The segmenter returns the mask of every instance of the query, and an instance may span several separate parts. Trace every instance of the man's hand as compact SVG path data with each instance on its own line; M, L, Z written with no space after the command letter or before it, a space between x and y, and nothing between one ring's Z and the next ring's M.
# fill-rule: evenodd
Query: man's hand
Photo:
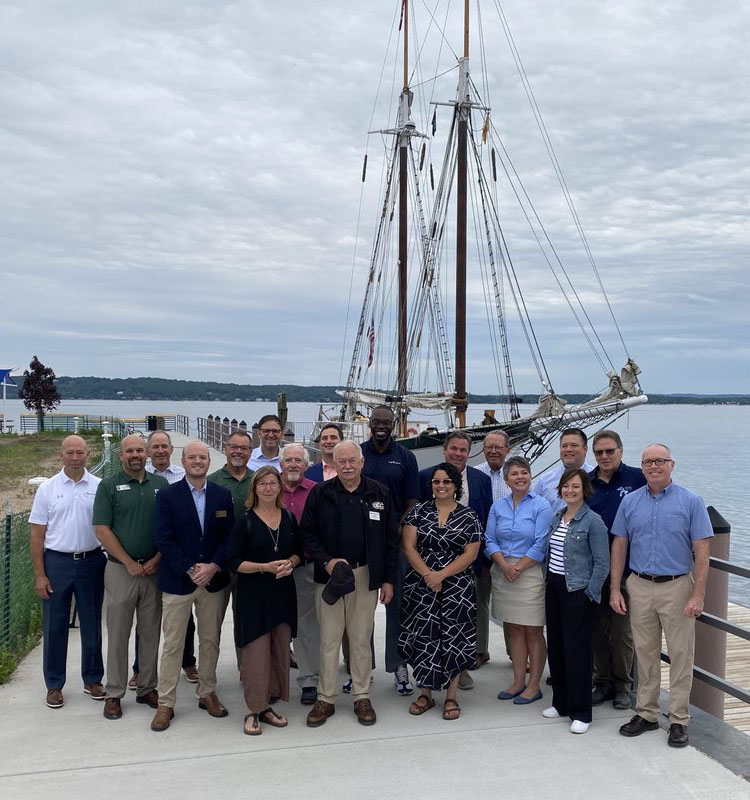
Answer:
M53 593L52 587L46 575L41 576L37 576L35 580L35 590L38 596L43 600L49 600L49 594Z
M617 613L624 616L627 612L627 607L622 593L618 590L611 589L609 603L611 608Z
M331 576L336 563L341 562L348 563L346 559L340 558L331 558L327 563L325 567L326 572Z
M393 584L389 583L383 583L381 587L380 594L380 602L386 606L392 600L394 591Z
M684 615L687 617L698 617L704 611L704 597L702 596L692 595L684 610Z
M199 586L206 586L211 580L219 569L217 565L213 563L196 563L191 577L194 583Z
M141 577L145 576L145 572L144 565L139 564L138 562L130 558L125 564L126 569L128 573L131 577Z
M144 575L148 576L156 574L158 572L160 563L160 555L158 554L153 557L143 564Z

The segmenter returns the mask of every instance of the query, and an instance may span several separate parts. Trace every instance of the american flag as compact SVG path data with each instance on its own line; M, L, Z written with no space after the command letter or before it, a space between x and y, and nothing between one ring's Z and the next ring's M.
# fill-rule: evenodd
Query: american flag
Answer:
M367 366L371 366L373 362L375 345L375 335L374 318L373 316L368 332L369 350Z

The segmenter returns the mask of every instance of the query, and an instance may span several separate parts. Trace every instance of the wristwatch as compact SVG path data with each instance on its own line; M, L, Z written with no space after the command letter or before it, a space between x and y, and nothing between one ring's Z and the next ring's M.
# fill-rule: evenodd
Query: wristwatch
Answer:
M195 565L193 565L187 570L187 574L192 577L192 576L194 573L195 569Z

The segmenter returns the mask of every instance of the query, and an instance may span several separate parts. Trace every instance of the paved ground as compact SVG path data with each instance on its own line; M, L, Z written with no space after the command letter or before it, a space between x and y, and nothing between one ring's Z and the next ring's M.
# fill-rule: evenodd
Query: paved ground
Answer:
M191 685L181 680L175 717L171 729L158 735L148 729L153 711L136 703L133 691L125 698L123 719L112 722L102 718L102 706L80 692L78 631L71 632L66 707L54 711L45 707L40 648L30 653L7 685L0 687L0 797L24 800L102 797L107 799L153 797L291 798L409 798L444 797L501 800L597 797L722 800L750 799L750 784L693 748L668 749L663 729L630 741L618 735L617 728L630 715L605 706L595 709L595 721L587 735L573 736L564 722L544 720L539 714L551 696L547 686L544 700L522 708L497 701L494 695L510 681L510 665L503 656L502 633L493 625L491 650L493 660L475 674L476 688L459 694L463 712L459 722L443 722L437 708L418 718L407 714L408 700L395 695L389 678L378 668L373 686L373 703L379 715L378 723L368 729L357 724L346 695L339 698L336 715L319 729L307 729L296 685L290 703L278 705L291 720L288 729L264 728L263 736L252 738L242 734L243 701L230 649L225 646L219 665L219 696L231 711L227 719L214 719L198 709ZM385 615L378 611L376 641L382 657ZM224 625L224 642L232 641L229 617Z

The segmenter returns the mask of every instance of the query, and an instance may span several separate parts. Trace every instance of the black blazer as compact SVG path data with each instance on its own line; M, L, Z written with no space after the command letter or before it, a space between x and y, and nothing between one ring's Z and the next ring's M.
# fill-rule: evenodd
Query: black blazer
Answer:
M206 485L205 531L203 535L188 481L184 478L156 494L154 543L162 556L158 579L158 590L172 594L185 595L195 590L196 586L187 574L187 570L197 562L218 564L221 568L206 587L209 592L219 591L229 585L230 577L225 568L230 534L234 525L234 512L232 496L229 490L210 481Z

